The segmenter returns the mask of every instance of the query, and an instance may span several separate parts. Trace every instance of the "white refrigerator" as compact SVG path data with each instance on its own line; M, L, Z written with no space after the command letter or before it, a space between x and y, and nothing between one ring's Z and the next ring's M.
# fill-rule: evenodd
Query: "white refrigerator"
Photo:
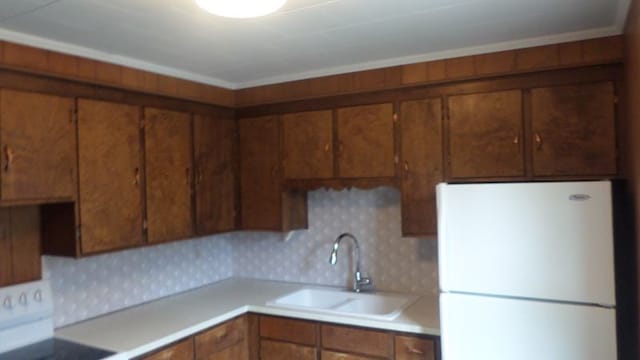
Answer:
M505 183L495 184L441 184L437 185L440 308L442 360L616 360L616 339L613 237L611 183L607 181L588 182Z

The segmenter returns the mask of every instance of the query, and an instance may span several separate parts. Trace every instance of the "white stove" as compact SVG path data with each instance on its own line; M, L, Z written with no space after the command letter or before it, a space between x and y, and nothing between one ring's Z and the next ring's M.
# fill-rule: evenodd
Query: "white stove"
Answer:
M8 287L0 288L0 360L33 360L38 359L65 360L69 359L78 360L116 359L122 358L112 352L55 338L53 328L53 301L51 287L49 281L39 281Z
M44 280L8 287L0 288L0 340L0 353L4 352L53 337L53 302L51 289L49 281Z

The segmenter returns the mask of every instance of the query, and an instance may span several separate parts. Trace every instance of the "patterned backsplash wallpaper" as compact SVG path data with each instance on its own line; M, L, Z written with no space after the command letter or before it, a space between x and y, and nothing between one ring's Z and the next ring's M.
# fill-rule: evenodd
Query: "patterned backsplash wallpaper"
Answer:
M334 240L343 232L350 232L357 238L361 249L361 271L372 278L377 289L421 293L437 293L437 248L435 238L401 238L400 192L392 188L377 188L372 190L314 191L308 193L309 209L309 230L292 232L290 240L283 241L283 234L247 233L237 234L233 242L233 276L341 286L351 286L355 263L350 240L344 239L341 244L336 265L329 265L329 258Z
M294 282L351 287L354 263L350 242L345 239L339 251L337 265L331 266L328 260L333 241L341 232L350 232L358 238L362 252L361 271L372 278L378 290L437 294L437 253L436 240L432 238L401 238L400 195L398 190L391 188L379 188L371 190L318 190L309 193L309 229L286 234L239 232L96 256L78 260L51 256L43 257L44 278L50 279L55 297L54 326L58 327L218 281L232 276Z

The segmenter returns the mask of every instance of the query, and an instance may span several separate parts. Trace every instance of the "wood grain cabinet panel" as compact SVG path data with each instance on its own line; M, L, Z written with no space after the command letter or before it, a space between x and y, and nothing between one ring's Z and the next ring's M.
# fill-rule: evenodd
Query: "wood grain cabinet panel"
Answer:
M0 208L0 287L10 285L37 280L41 278L40 219L39 207L35 206L19 206L21 207Z
M615 103L614 85L610 82L600 83L532 89L531 94L533 161L533 171L535 176L578 175L613 175L617 173Z
M145 108L144 112L146 179L146 200L147 206L148 240L151 243L163 242L188 238L194 234L194 224L192 210L192 182L193 176L191 122L191 114L153 108Z
M322 324L321 329L322 347L325 349L334 350L357 354L390 358L393 356L393 339L391 333L366 329L341 326L328 325Z
M143 223L143 195L142 190L144 178L143 173L140 122L140 109L135 106L84 99L78 99L78 125L79 203L81 247L83 254L107 251L144 244Z
M195 341L196 353L197 359L210 359L215 354L236 344L241 343L246 350L247 346L245 340L247 336L247 318L243 316L219 325L196 336ZM245 359L247 356L246 351L243 352Z
M395 360L435 360L435 345L433 340L424 338L404 336L395 336Z
M143 360L194 360L194 352L193 339L194 338L190 337L160 351L150 355L144 357Z
M228 347L218 352L214 353L208 355L203 357L197 356L196 360L248 360L248 353L247 346L245 342L241 342L234 345Z
M327 111L320 111L297 113L283 115L281 119L283 132L283 163L285 179L298 179L331 178L333 174L333 111Z
M395 176L395 161L393 111L393 104L380 104L343 108L337 109L338 159L338 176L344 178L357 178L390 177Z
M317 326L315 323L307 321L284 318L264 316L260 316L259 333L261 337L270 339L279 340L312 346L316 346L317 330Z
M196 225L198 235L204 235L234 230L236 226L237 205L237 172L235 151L237 143L236 128L236 121L230 118L215 118L210 116L194 115L194 137L195 181Z
M522 141L523 130L522 115L522 95L520 90L510 90L497 92L452 96L448 98L449 115L448 122L448 177L453 178L484 178L519 177L524 176L524 161Z
M282 342L266 340L262 340L260 343L260 360L315 360L318 358L317 351L314 347L311 347Z
M2 89L0 93L0 142L2 154L0 163L1 195L2 200L64 199L75 200L76 190L76 129L74 121L74 99L35 93L31 93Z
M239 119L240 175L240 189L241 229L248 230L286 231L293 229L308 228L307 210L306 192L301 191L283 190L281 185L282 179L280 122L277 116Z
M281 230L281 208L280 165L280 136L278 118L273 116L258 118L240 119L239 126L241 168L241 198L242 228L246 230Z
M350 354L341 353L330 351L324 351L324 349L321 353L321 360L376 360L381 358L373 357L368 357Z
M400 122L402 177L401 183L402 227L402 232L404 236L427 235L433 235L437 233L437 220L435 187L442 179L442 101L438 99L429 99L404 102L400 105L401 118Z

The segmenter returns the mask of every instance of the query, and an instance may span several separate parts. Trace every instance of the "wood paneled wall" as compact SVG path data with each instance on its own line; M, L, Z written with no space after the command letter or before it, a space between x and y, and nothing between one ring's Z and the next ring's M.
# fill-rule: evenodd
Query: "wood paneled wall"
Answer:
M8 42L0 40L0 68L4 68L25 71L68 79L81 81L153 94L166 96L222 106L233 107L235 103L233 90L213 86L122 66L109 63Z
M635 230L634 234L636 238L635 244L636 256L635 263L637 275L635 279L636 289L640 288L640 4L639 0L633 0L629 11L625 33L625 59L626 109L626 128L623 132L627 135L626 143L628 144L626 158L628 168L626 173L629 186L629 197L631 197L632 208L636 208L632 219ZM640 323L640 297L636 297L637 304L636 309L636 345L634 358L638 358L638 344L640 344L640 331L638 327Z
M618 62L623 61L623 36L615 36L588 40L521 49L412 64L322 77L236 90L236 105L240 107L295 100L381 90L494 76Z

